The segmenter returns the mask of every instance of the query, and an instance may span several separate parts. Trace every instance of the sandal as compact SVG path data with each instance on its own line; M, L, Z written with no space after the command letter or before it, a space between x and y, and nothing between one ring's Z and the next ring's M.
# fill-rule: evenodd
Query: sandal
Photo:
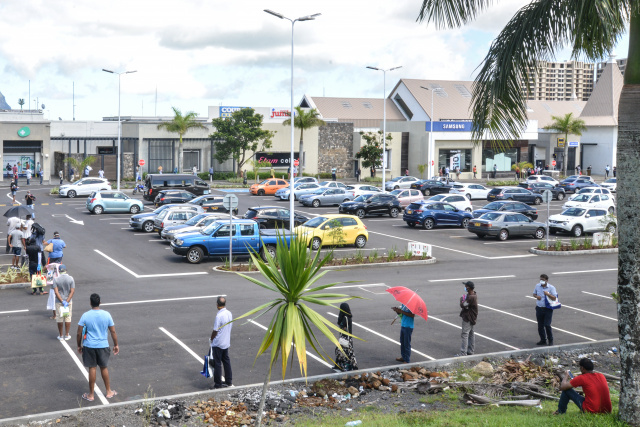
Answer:
M118 394L117 391L113 390L112 389L112 393L109 397L109 395L104 396L109 399L112 398Z
M82 399L86 400L90 402L94 401L94 398L90 398L88 397L88 393L84 393L82 396Z

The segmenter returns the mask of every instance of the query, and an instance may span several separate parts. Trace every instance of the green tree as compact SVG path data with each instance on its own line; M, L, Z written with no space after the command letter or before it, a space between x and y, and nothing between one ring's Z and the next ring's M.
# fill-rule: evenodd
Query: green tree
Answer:
M618 321L621 370L621 390L619 404L619 417L630 425L640 425L640 359L637 355L640 347L640 253L637 249L637 238L640 234L640 223L636 218L639 196L637 183L640 171L637 166L640 162L640 8L640 2L628 0L538 0L528 3L515 14L491 45L475 80L471 105L473 113L473 136L475 141L480 142L486 132L495 144L507 144L518 136L526 125L527 117L525 93L522 89L523 81L527 84L535 72L538 59L551 59L557 50L568 45L574 58L582 57L594 61L602 59L613 50L618 39L628 30L630 42L618 113L617 163L619 184L617 196L620 237L618 259ZM479 12L489 7L493 2L489 0L454 1L450 0L423 0L417 21L434 22L438 27L449 28L459 27L475 19Z
M565 138L564 139L565 142L563 152L563 175L567 177L568 149L568 136L571 135L581 136L582 132L586 130L585 122L580 119L573 118L573 113L568 113L563 116L552 116L553 122L550 124L544 127L544 129L553 131L564 134Z
M283 235L278 235L275 258L266 252L266 262L256 253L251 254L252 261L266 281L243 274L239 275L259 286L277 294L276 298L238 317L235 321L263 312L256 317L273 310L273 316L258 350L256 359L271 347L269 366L263 387L256 425L261 425L263 408L272 370L280 356L282 360L282 378L284 379L289 357L293 360L292 344L295 349L301 373L306 377L307 373L307 357L306 353L307 343L325 360L332 358L324 351L315 335L320 331L329 341L339 347L339 343L329 328L344 333L330 321L311 308L309 304L336 308L337 304L359 297L322 292L339 283L332 283L311 287L326 274L321 268L332 256L331 252L321 258L318 250L313 257L303 236L298 233L288 246Z
M210 136L214 141L216 151L214 157L221 163L233 158L237 163L238 176L242 167L248 159L246 155L247 151L254 152L270 148L272 139L276 132L262 129L262 124L263 116L260 114L256 114L254 110L250 108L244 108L232 113L231 117L222 117L212 119L212 123L216 130Z
M25 105L25 100L22 98L21 97L18 101L18 103L20 106L21 108L21 112L23 108L24 103Z
M178 169L179 170L184 170L183 159L183 135L187 133L191 129L207 129L207 127L201 123L197 121L197 114L194 112L189 112L183 116L180 109L173 107L172 108L174 112L174 117L171 121L160 123L157 127L157 129L163 129L173 133L178 133L179 137Z
M304 154L303 143L303 136L304 130L326 125L326 122L319 118L319 114L315 108L307 111L298 106L295 108L294 127L300 130L299 157L300 164L299 165L299 176L302 176L303 170L303 158ZM283 126L291 126L291 120L290 118L283 121Z
M418 167L418 172L419 170L421 179L423 179L424 172L425 172L428 166L428 164L420 164L416 167Z
M361 147L355 157L362 160L362 166L370 169L371 177L375 177L376 169L382 167L382 161L383 149L382 138L383 132L379 130L377 133L369 132L360 132L361 137L365 140L365 145ZM389 141L393 140L391 134L388 134L386 139Z
M92 165L96 161L96 157L92 156L86 156L81 162L75 158L71 157L67 157L66 163L75 169L75 174L82 176L86 167Z
M533 168L533 164L525 161L524 161L513 164L510 168L515 171L518 170L519 172L519 177L522 178L525 176L525 169L529 168Z

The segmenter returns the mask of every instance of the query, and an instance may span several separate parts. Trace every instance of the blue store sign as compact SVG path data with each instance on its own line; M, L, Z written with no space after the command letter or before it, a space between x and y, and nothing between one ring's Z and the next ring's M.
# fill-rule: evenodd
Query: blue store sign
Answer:
M231 117L232 113L248 107L238 107L224 106L220 106L219 109L219 117Z
M454 121L442 121L440 122L433 122L433 132L472 132L472 122ZM426 122L425 131L429 132L431 128L431 122Z

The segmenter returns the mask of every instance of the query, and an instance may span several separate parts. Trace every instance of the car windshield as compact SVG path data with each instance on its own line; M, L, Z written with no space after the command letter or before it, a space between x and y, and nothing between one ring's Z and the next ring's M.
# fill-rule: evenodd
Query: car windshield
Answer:
M565 183L569 183L573 182L577 180L577 178L568 178L563 181Z
M458 189L463 189L464 187L464 185L458 184L457 184L453 186L453 188Z
M618 182L616 180L616 178L609 178L611 179L607 179L607 180L603 182L608 183L614 183Z
M328 190L325 188L320 188L322 189L318 189L312 192L312 194L320 195L324 193L324 192Z
M319 184L321 186L325 186L329 185L332 181L324 181Z
M389 193L390 194L396 196L397 196L404 190L396 189L398 190L394 190Z
M583 194L575 198L573 201L578 202L587 202L590 200L591 196L592 195L587 194Z
M354 199L354 202L364 202L368 199L374 195L370 194L364 194L359 196Z
M430 198L428 199L431 201L441 201L446 197L448 196L444 195L440 194L442 195L437 195Z
M583 215L585 211L585 209L575 208L569 208L562 212L561 215L568 216L578 217Z
M587 187L589 188L585 188L579 191L579 194L584 194L593 193L595 190L595 188L591 187Z
M493 202L484 206L483 209L496 210L501 209L499 208L503 205L500 203Z
M325 217L320 217L322 216L311 219L303 224L302 225L302 226L312 228L316 228L326 221L328 219Z
M207 216L207 215L204 214L200 214L193 217L187 221L186 220L185 225L192 226L196 225L201 219Z
M164 219L169 211L168 209L164 211L163 211L159 214L157 218L160 220Z
M403 177L399 176L396 176L398 177L393 178L390 180L388 181L391 182L395 182L401 179Z
M502 215L502 214L495 212L489 212L482 215L481 215L479 219L490 220L495 220L499 219Z

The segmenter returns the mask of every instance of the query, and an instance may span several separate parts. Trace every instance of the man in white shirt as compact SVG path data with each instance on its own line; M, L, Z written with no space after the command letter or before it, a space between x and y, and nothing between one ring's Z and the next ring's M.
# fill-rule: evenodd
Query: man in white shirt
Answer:
M7 221L7 228L8 226L7 236L6 253L10 253L9 242L9 237L14 230L20 226L21 222L21 220L17 217L9 217Z
M213 354L214 374L214 389L232 386L232 372L228 350L230 346L230 337L232 326L232 313L226 309L226 298L222 297L217 297L217 306L218 312L215 319L213 329L210 340ZM221 369L224 365L224 370L225 384L222 384Z
M536 318L538 325L538 332L541 340L535 344L538 345L547 345L552 346L554 342L551 324L552 321L553 309L547 307L546 300L555 301L558 297L557 291L555 287L548 283L548 275L544 274L540 274L540 282L536 284L532 295L537 299L536 304Z

